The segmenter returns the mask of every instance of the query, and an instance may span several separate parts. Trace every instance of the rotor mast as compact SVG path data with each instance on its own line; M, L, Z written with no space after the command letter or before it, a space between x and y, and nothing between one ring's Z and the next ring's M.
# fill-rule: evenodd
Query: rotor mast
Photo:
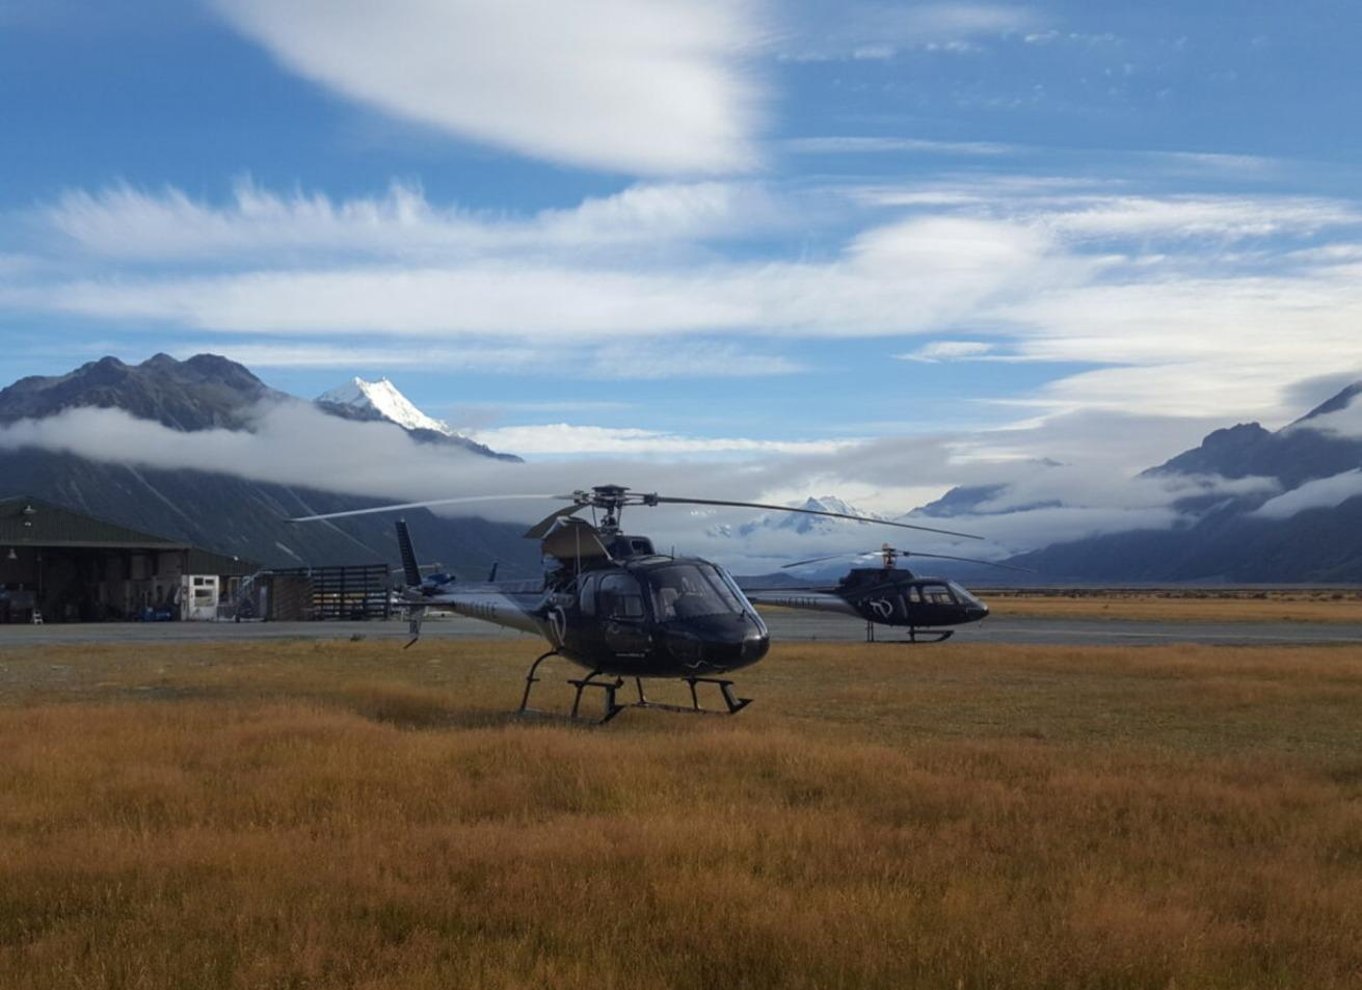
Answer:
M600 485L588 490L578 490L573 493L572 498L575 504L584 507L588 506L601 510L605 517L598 523L597 528L603 537L612 537L620 535L620 522L623 507L630 504L649 505L656 506L659 502L657 493L632 493L628 487L617 485Z

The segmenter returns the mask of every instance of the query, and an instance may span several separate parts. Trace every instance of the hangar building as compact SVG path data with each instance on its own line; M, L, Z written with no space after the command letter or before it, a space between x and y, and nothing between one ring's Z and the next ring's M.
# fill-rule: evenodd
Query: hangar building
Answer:
M259 570L257 564L141 532L26 496L0 498L0 622L32 622L215 618L221 602L233 601L243 579Z

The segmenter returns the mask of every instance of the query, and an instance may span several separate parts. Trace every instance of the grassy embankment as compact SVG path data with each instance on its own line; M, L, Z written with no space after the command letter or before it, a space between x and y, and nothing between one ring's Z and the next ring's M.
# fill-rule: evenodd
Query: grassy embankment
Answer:
M0 650L0 984L4 987L969 987L1342 987L1362 984L1362 649L905 647L783 644L739 681L758 702L732 720L629 711L603 730L507 720L527 656L522 642L426 642L409 651L367 642Z
M1174 589L1170 590L1116 589L1059 589L1043 591L1028 589L986 589L978 592L988 603L993 615L1066 619L1121 619L1158 621L1362 623L1362 589L1316 589L1267 590L1253 589Z

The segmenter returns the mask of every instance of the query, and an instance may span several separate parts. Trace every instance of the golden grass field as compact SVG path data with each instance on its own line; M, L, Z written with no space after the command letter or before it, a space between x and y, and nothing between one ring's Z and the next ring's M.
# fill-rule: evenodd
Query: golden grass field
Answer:
M601 729L510 718L533 639L397 643L357 641L0 650L0 988L625 987L1241 988L1362 986L1362 647L1281 649L1213 647L1095 648L782 644L738 682L757 701L734 719L629 711Z
M1131 590L1109 589L1038 590L988 589L977 592L989 605L992 615L1066 619L1112 619L1161 621L1362 623L1362 589L1296 589L1288 590L1216 589Z

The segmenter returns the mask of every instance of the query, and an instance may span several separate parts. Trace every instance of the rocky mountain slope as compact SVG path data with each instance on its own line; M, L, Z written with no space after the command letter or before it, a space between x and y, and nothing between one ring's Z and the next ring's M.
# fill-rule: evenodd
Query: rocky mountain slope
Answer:
M292 397L270 388L244 367L214 354L200 354L182 362L160 353L140 365L130 366L111 356L84 365L63 376L23 378L0 391L0 425L23 419L41 419L74 407L119 408L138 418L155 421L177 430L192 431L214 428L245 429L245 414L260 401L268 399L286 400Z
M227 473L154 469L85 459L66 453L24 447L0 451L0 494L28 494L117 523L276 567L400 561L390 515L359 517L332 524L289 525L288 517L361 508L379 501L293 486L256 482ZM303 402L268 387L247 369L222 357L204 354L180 361L162 354L133 367L109 356L62 376L25 378L0 391L0 425L51 416L73 407L117 408L179 431L250 428L250 411L260 400ZM480 577L497 560L506 574L538 572L537 545L521 537L524 526L436 516L424 509L404 513L423 558L440 561L457 573ZM499 456L480 445L470 445L472 453Z
M1012 563L1035 568L1045 581L1219 582L1242 583L1303 582L1362 583L1362 435L1337 429L1331 417L1346 412L1362 392L1362 382L1348 387L1285 428L1272 432L1253 422L1211 432L1201 444L1144 473L1150 477L1218 477L1228 479L1260 478L1268 481L1254 493L1183 500L1175 505L1183 513L1181 525L1167 530L1144 530L1102 535L1052 546L1014 558Z

